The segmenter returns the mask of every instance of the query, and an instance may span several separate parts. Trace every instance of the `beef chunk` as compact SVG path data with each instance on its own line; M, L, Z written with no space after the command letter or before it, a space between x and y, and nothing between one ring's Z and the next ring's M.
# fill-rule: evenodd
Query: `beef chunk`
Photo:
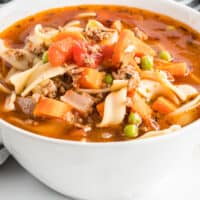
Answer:
M17 107L18 108L25 114L28 115L32 115L33 113L34 108L36 103L34 99L30 97L24 97L26 98L22 97L18 97L16 101Z

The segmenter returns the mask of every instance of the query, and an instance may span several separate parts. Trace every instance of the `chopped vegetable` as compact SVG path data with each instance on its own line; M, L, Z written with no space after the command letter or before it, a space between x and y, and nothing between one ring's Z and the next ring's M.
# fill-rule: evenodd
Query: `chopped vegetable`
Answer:
M64 63L72 58L72 54L73 40L70 38L66 38L68 39L61 40L56 42L51 45L48 51L48 58L50 63L54 66L59 66L64 64Z
M159 126L153 118L152 116L153 112L153 111L150 106L146 103L145 99L140 96L136 91L132 97L131 98L131 102L127 105L130 107L133 112L137 112L141 117L144 121L144 122L148 129L155 129L155 130L159 129Z
M120 34L119 39L116 45L115 46L112 59L113 65L117 66L115 67L119 66L119 65L123 60L125 55L124 55L125 53L124 52L127 47L131 45L133 45L134 35L135 34L131 31L127 29L124 29Z
M130 105L133 111L138 113L143 119L151 118L152 113L152 109L150 107L145 101L145 99L141 97L138 93L135 93L132 98L132 102L131 105Z
M112 59L112 57L114 50L114 45L102 45L102 49L103 59L105 60Z
M153 62L153 58L149 56L143 56L141 59L141 65L142 69L147 70L152 70L154 65Z
M90 68L84 68L84 72L83 70L80 80L79 78L79 83L81 88L96 89L102 88L101 87L103 81L104 75L104 73L100 72L96 69Z
M101 118L103 118L104 114L104 112L105 102L100 102L102 103L97 104L96 108Z
M48 98L40 98L40 99L36 106L34 110L34 116L39 117L45 117L56 118L63 119L63 118L67 112L71 111L72 108L68 104L61 102L60 101Z
M75 62L78 66L86 66L94 68L96 68L100 63L103 59L103 55L100 51L99 46L93 46L81 41L75 41L73 45L73 58Z
M61 100L77 110L82 113L86 114L90 113L91 109L92 106L94 102L91 96L87 94L79 94L76 92L72 90L68 90L65 94L65 95L61 97Z
M164 50L160 52L159 55L160 58L167 61L171 61L172 60L172 56L171 55L168 51Z
M130 125L126 125L124 128L124 135L127 137L134 138L138 136L138 131L139 133L138 128L137 126L133 124L128 124Z
M104 80L105 83L108 84L112 84L113 80L113 78L111 74L106 74Z
M42 61L44 64L48 62L48 51L45 51L42 56Z
M160 97L158 98L157 98L155 102L152 105L153 110L157 111L162 114L167 114L176 110L177 107L171 102L165 98L164 97Z
M180 63L171 63L160 66L157 66L158 69L163 70L164 70L170 73L174 76L181 77L186 76L188 73L188 67L186 63L184 62Z
M133 32L132 31L127 29L123 29L120 34L118 42L116 43L114 51L112 60L114 65L117 67L122 62L126 62L126 60L124 60L125 56L127 49L129 50L131 50L126 53L133 53L135 54L136 52L145 54L146 55L154 56L155 55L155 51L148 45L136 37L135 37Z
M138 126L142 123L142 120L139 114L137 113L135 113L131 112L128 117L128 123L130 124L134 124Z

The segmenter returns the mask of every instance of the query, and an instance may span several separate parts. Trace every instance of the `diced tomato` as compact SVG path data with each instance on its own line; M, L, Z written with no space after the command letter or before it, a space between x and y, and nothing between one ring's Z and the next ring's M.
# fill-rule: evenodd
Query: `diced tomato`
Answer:
M85 43L81 42L75 41L73 47L73 58L76 64L80 66L83 66L85 63L85 59L87 52L86 46Z
M144 53L140 52L136 52L135 55L135 57L140 57L144 56Z
M48 51L48 56L49 62L53 65L51 66L56 66L63 65L64 63L72 58L72 54L73 40L70 38L66 38L68 39L61 40L53 43L50 47Z
M102 46L102 52L104 60L112 59L112 57L114 50L114 45L106 45Z
M129 97L133 97L135 93L135 92L134 88L133 90L128 91L127 96Z
M102 61L103 57L103 54L99 52L95 52L95 53L89 51L89 47L93 47L91 45L81 41L75 41L73 47L73 58L76 64L80 66L85 66L93 68L97 67Z
M99 53L93 54L88 55L91 56L93 60L94 60L93 65L89 66L95 68L100 64L101 64L101 63L103 60L103 54L101 52L97 52Z

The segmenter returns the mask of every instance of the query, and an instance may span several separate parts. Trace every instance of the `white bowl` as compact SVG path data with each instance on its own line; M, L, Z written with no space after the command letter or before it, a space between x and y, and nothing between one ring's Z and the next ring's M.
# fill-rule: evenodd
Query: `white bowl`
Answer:
M11 125L4 121L0 120L1 134L0 139L8 150L22 166L41 181L53 189L65 195L81 199L96 200L123 200L130 199L132 200L142 194L146 193L162 181L164 177L171 173L174 168L178 168L191 156L192 148L200 142L200 136L199 131L200 125L200 121L197 121L177 132L164 136L147 139L124 142L102 143L85 143L53 139L36 135ZM110 0L109 4L116 4L125 5L147 9L170 16L192 26L195 30L200 31L200 14L191 9L173 2L164 0L116 0ZM17 0L15 4L9 4L0 10L0 29L4 28L18 19L47 8L83 4L91 4L96 2L89 0L74 0L73 2L58 0L38 1L40 0L28 1ZM107 4L107 0L98 0L98 4ZM23 6L18 4L23 2Z

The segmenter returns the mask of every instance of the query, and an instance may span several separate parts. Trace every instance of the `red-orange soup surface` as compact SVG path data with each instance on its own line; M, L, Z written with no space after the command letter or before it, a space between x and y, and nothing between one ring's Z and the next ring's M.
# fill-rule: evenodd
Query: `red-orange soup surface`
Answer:
M37 134L60 139L96 142L122 141L163 134L162 130L174 126L181 127L191 123L200 118L200 35L189 27L169 17L134 8L118 6L90 6L68 7L48 10L21 20L0 33L1 44L0 49L1 94L0 99L0 117L14 125Z

